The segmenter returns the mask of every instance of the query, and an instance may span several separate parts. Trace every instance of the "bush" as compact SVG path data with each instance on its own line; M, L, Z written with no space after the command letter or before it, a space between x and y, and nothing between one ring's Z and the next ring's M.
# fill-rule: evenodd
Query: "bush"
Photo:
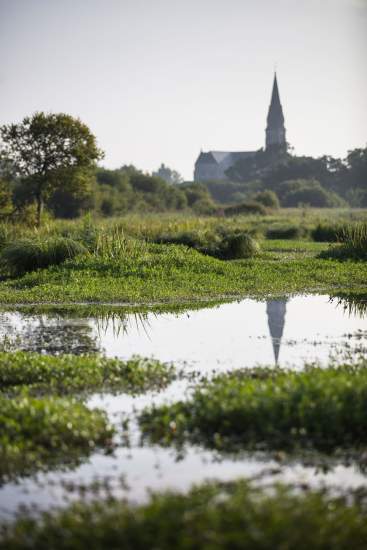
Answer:
M86 248L80 243L72 239L64 237L51 237L45 240L36 240L28 239L18 240L5 246L2 252L2 259L7 269L14 275L20 275L41 268L45 268L52 265L58 265L66 260L87 252Z
M267 230L266 235L266 239L284 239L297 240L302 238L306 236L307 232L305 228L301 226L290 225L288 226L277 226L271 227Z
M341 197L332 192L325 190L317 180L292 180L283 182L279 185L277 189L279 197L280 197L282 206L287 207L298 207L304 205L308 205L312 207L317 207L321 208L328 207L338 207L343 206L346 204Z
M267 211L263 204L253 201L247 201L237 205L233 205L225 208L224 211L225 216L248 215L254 214L257 215L266 215Z
M269 190L265 190L255 194L252 198L254 201L263 205L266 207L274 209L279 209L280 205L280 203L278 197L274 191Z

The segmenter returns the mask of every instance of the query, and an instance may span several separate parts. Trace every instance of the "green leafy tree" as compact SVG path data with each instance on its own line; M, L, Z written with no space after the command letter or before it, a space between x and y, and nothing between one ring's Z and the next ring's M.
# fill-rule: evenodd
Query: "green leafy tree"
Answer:
M153 172L153 176L155 176L159 177L168 183L173 184L179 184L183 182L183 179L181 175L176 171L170 168L164 164L162 163L158 170L155 172Z
M85 173L93 168L97 160L103 157L103 153L97 146L95 138L87 126L80 121L66 114L47 114L39 112L32 116L24 118L22 122L18 124L3 125L0 129L2 155L10 162L13 167L16 177L20 179L24 188L26 196L37 204L37 225L40 226L43 207L46 199L58 189L63 188L74 192L86 178L80 176L81 172Z

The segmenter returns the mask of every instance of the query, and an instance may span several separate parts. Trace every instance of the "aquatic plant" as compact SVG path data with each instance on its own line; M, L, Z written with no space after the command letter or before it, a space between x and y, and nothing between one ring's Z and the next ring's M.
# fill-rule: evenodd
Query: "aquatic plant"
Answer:
M13 391L27 385L35 393L65 393L90 390L107 391L117 390L132 393L137 393L165 387L175 378L175 370L173 366L163 364L156 360L133 357L126 361L115 359L109 359L102 356L84 356L66 355L51 356L34 353L17 351L13 353L0 352L0 391Z
M38 518L24 512L12 523L2 523L0 534L0 547L9 550L32 548L39 550L59 550L92 548L96 550L111 548L142 550L150 548L186 550L261 550L270 549L327 550L363 550L367 539L367 513L362 500L366 498L365 491L338 496L333 496L324 491L300 492L284 485L271 486L270 490L257 488L243 480L226 483L208 483L192 488L187 495L176 492L154 493L146 504L136 505L114 499L95 500L90 503L79 501L62 510L46 511Z
M92 302L96 304L113 303L191 302L198 299L218 299L239 297L245 294L262 295L267 293L278 294L310 290L350 287L351 280L355 286L367 285L367 273L362 262L350 262L346 263L315 258L315 254L320 251L319 243L263 241L262 245L263 251L252 261L224 262L186 247L146 244L145 253L125 257L124 261L103 259L92 254L78 257L63 264L26 274L21 278L0 282L0 302L4 304Z
M167 444L188 440L219 449L262 447L279 448L303 446L331 451L336 447L360 446L365 443L367 432L367 361L358 365L347 365L327 368L309 367L302 372L276 370L264 378L255 378L244 370L218 376L196 388L190 400L148 409L141 413L140 422L144 435L151 440Z
M71 399L51 397L34 398L24 393L18 397L11 399L0 395L0 481L16 475L25 474L37 469L47 469L55 464L72 462L76 457L88 455L96 447L102 447L111 448L111 440L114 430L109 424L105 412L96 409L91 410L81 403Z
M69 259L76 257L78 255L87 253L86 248L80 243L69 238L63 237L50 237L46 239L29 239L17 240L6 245L3 249L1 255L1 260L9 271L14 275L21 275L28 272L54 265L58 265Z

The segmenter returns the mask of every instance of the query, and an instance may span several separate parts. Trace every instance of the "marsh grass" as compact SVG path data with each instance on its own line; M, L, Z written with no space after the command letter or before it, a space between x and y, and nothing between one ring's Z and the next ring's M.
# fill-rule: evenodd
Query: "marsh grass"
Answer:
M149 440L166 445L187 440L221 450L255 448L267 448L271 449L307 447L330 452L339 447L359 447L365 444L367 433L367 363L326 368L308 366L304 372L283 371L278 369L266 371L263 378L256 377L246 370L218 376L196 388L190 400L145 410L140 416L140 422L143 433Z
M283 223L294 225L297 220L307 228L321 219L318 212L306 213L302 218L297 211L281 212L276 215L227 218L200 218L184 216L130 216L119 219L94 221L90 218L73 222L57 221L47 224L37 232L27 229L20 233L21 239L46 241L60 238L72 239L89 251L60 264L28 273L11 281L3 281L0 285L0 303L122 302L144 303L192 301L196 299L219 299L268 293L325 290L334 287L360 286L366 283L366 272L356 261L343 266L341 262L326 262L315 257L326 245L304 241L261 241L262 252L255 254L253 260L242 259L247 253L228 254L230 239L239 240L238 234L254 236L263 234L270 225ZM359 218L366 214L362 212L330 213L331 220ZM23 258L20 254L19 269L23 269ZM217 261L232 258L238 261ZM177 246L166 246L169 241Z
M80 243L69 238L63 237L51 237L44 240L40 239L30 240L32 239L17 240L5 246L2 251L1 256L1 260L12 275L19 275L42 268L60 264L69 259L75 258L76 256L87 253L86 248Z
M103 232L99 233L96 242L96 246L93 254L104 261L117 262L131 260L135 259L146 253L146 245L144 241L127 237L122 229L118 227L113 227L107 232Z
M88 391L117 391L135 394L144 392L148 390L158 390L164 388L175 379L176 374L173 366L163 364L156 360L133 357L126 361L111 359L100 356L86 356L64 355L52 356L20 351L15 353L0 352L0 391L10 393L26 387L34 393L39 394L83 392Z
M81 403L69 398L44 397L40 398L32 397L24 393L13 399L0 395L0 482L18 475L28 474L36 470L43 470L58 464L69 463L87 455L97 447L111 448L111 440L114 430L109 424L105 412L96 409L91 410Z
M324 491L311 490L306 493L280 484L264 490L253 486L242 479L234 482L220 483L208 483L192 488L188 494L175 492L157 493L151 495L148 502L138 506L114 499L95 500L89 504L82 501L73 504L64 510L45 512L38 518L24 512L14 523L3 524L0 536L0 547L9 550L32 548L39 550L81 550L87 548L98 550L109 548L144 550L152 548L186 550L241 550L293 549L302 550L363 550L367 539L366 494L362 491L336 497Z
M308 236L308 230L304 227L300 225L287 225L285 226L271 226L266 232L266 238L272 240L297 240L305 238Z
M340 242L340 237L343 230L343 225L337 225L324 222L322 223L318 223L315 227L311 229L310 234L312 239L317 242Z
M343 228L340 233L339 240L341 244L336 246L331 247L326 251L321 253L320 256L324 258L349 259L367 261L367 223L357 223L359 224L348 225Z
M187 246L207 255L223 260L244 259L253 257L259 254L260 250L260 246L251 235L246 232L236 229L230 231L223 227L218 227L216 232L204 231L190 232L186 232L176 235L164 235L158 238L156 242L163 244L179 244Z

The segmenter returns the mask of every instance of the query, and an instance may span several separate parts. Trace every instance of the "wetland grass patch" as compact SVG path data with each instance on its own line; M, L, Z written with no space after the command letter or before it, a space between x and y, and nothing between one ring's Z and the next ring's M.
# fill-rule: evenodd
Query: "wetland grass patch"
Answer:
M105 413L97 409L91 410L81 403L69 398L44 397L40 398L32 397L24 393L12 399L0 395L0 483L19 475L29 474L34 471L45 470L57 466L78 462L81 457L86 456L97 447L111 448L111 440L114 430L109 424Z
M359 223L345 226L340 232L339 237L340 244L330 247L328 250L321 252L320 257L338 259L342 260L347 259L367 261L367 223Z
M197 299L220 299L252 295L277 294L313 290L326 290L341 287L349 288L352 280L354 286L364 286L367 280L366 270L361 262L350 262L326 261L314 257L314 250L321 251L317 243L299 243L284 241L287 246L283 246L277 241L267 241L272 244L254 258L232 261L224 261L205 255L185 246L154 244L147 244L143 254L135 254L122 260L92 255L80 256L63 264L27 274L20 278L0 282L0 302L9 304L82 302L109 303L124 302L137 303L193 301Z
M64 393L94 391L121 391L129 393L139 393L151 390L158 390L167 386L175 377L175 370L173 366L163 364L156 360L133 357L126 361L106 358L98 355L90 356L62 355L52 356L35 353L18 351L13 353L5 352L0 352L0 390L12 393L26 386L30 391L38 393Z
M367 361L359 364L325 368L310 366L301 372L283 371L279 369L254 371L245 369L228 374L220 375L209 381L205 381L195 389L189 400L147 409L140 414L140 423L143 434L149 441L158 442L164 445L181 444L186 441L225 451L241 449L283 449L312 448L329 453L338 448L360 448L364 446L367 438Z
M82 501L73 504L64 510L45 512L39 518L23 513L14 523L2 524L0 531L0 547L9 550L22 550L28 548L62 550L91 548L98 550L109 548L144 550L150 548L165 550L177 549L246 550L285 549L310 550L323 550L330 547L336 550L363 550L367 539L366 495L362 493L336 497L322 491L297 492L293 488L282 485L274 486L267 490L256 488L244 480L228 483L207 483L193 488L186 494L171 492L151 495L147 503L138 506L114 499L95 501L88 504Z
M87 253L87 249L80 243L70 238L59 236L43 239L30 239L16 240L5 245L1 253L1 260L5 267L11 274L16 276L42 268L46 268L53 265L58 265L69 259L76 257L78 255Z

